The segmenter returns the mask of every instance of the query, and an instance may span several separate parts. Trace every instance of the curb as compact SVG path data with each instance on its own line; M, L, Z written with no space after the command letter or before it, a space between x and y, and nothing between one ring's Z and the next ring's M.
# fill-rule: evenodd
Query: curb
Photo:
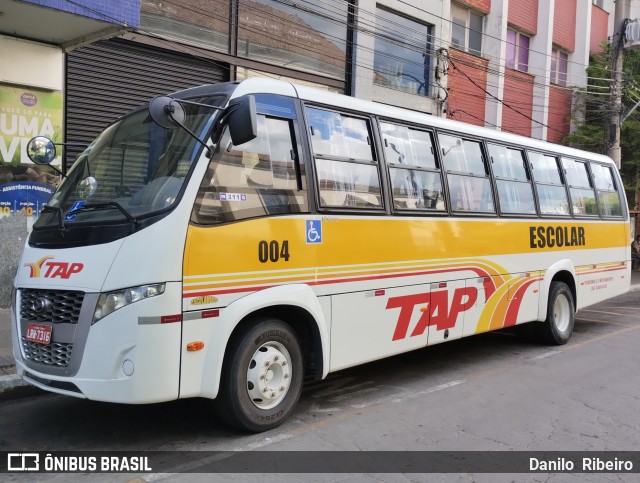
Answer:
M16 374L6 375L0 376L0 402L39 394L43 394L45 392L26 382Z

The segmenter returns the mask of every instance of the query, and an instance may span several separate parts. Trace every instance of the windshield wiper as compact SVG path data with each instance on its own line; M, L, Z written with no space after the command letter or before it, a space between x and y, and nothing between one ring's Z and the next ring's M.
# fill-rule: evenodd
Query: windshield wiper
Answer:
M92 203L87 203L77 208L72 210L67 213L67 217L84 211L93 211L104 210L112 208L115 208L121 212L130 223L137 223L137 219L128 212L122 205L117 202L113 201L108 202Z

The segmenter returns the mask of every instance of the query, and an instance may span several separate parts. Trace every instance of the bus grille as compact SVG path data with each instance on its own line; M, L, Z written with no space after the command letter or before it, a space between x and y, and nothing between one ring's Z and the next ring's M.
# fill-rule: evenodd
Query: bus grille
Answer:
M39 343L27 341L23 336L22 343L25 357L32 361L52 366L63 367L67 367L69 364L73 347L73 343L58 343L54 342L49 345L44 345Z
M20 292L21 297L20 314L20 318L35 322L66 323L78 324L80 311L84 297L84 292L31 289L22 289ZM44 310L37 312L34 305L39 299L45 299L50 302Z

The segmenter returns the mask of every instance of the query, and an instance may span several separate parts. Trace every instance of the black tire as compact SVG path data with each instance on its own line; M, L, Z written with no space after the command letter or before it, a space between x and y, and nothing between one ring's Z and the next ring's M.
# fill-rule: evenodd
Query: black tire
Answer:
M549 290L549 302L547 305L547 317L544 322L530 322L526 324L517 325L513 328L517 336L524 339L536 342L541 342L545 344L562 345L568 343L573 331L573 326L575 322L575 305L571 291L565 282L551 282L551 287Z
M299 340L291 327L278 319L263 319L257 321L231 340L227 355L224 361L219 393L216 399L217 412L231 426L252 432L260 432L272 429L283 423L294 410L301 393L304 373L303 362Z
M542 341L549 344L558 345L566 344L569 340L573 331L575 320L575 307L573 294L567 285L564 282L556 281L551 283L547 311L547 316L543 324L539 324L540 337Z
M563 282L556 281L551 283L547 311L547 316L544 322L532 322L515 326L514 328L516 335L524 339L536 342L555 345L561 345L566 344L569 340L573 331L575 320L575 307L573 295L568 286Z

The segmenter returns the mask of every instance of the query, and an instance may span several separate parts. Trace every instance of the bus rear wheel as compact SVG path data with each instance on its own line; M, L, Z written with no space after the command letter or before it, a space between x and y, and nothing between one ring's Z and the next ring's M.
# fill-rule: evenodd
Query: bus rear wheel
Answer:
M253 432L260 432L272 429L283 423L293 411L301 393L304 370L299 340L291 327L278 319L265 319L257 322L245 330L233 340L223 368L220 390L216 401L218 412L227 423L237 428Z
M551 284L547 309L547 317L544 323L540 327L542 341L556 345L561 345L566 344L569 340L573 331L575 319L575 309L573 294L567 285L563 282L556 281Z
M543 323L535 322L528 323L516 326L516 334L523 338L549 344L558 345L566 344L569 340L573 331L575 319L575 308L573 295L570 289L564 282L555 281L551 283L547 308L547 317Z

